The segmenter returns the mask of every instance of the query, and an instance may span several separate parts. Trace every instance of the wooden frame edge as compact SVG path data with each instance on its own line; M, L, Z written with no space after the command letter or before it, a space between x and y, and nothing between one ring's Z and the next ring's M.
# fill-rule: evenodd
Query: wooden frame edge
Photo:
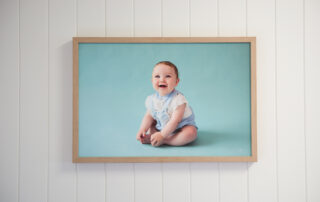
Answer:
M76 40L80 43L206 43L210 42L221 43L232 43L250 42L255 41L255 37L74 37L74 40Z
M251 146L252 146L251 150L253 159L258 160L257 157L257 109L257 80L256 61L256 39L255 37L251 39L250 44L251 56L250 60L251 66L251 143L252 141Z
M79 41L75 36L73 39L73 152L72 159L73 163L78 162L79 150L79 138L78 134L79 130L78 131L79 125L79 76L78 78L79 72L78 66L79 58L79 50L78 45Z
M108 162L117 163L142 163L165 162L257 162L257 102L256 59L256 37L73 37L73 148L72 163L104 163ZM251 156L206 156L184 157L79 157L79 138L78 134L79 122L79 77L78 63L79 61L79 43L209 43L207 42L218 43L250 43L250 49L251 81Z
M74 163L146 163L167 162L256 162L257 160L255 157L251 156L238 156L228 157L220 156L222 157L199 156L195 156L193 157L80 157L76 158Z

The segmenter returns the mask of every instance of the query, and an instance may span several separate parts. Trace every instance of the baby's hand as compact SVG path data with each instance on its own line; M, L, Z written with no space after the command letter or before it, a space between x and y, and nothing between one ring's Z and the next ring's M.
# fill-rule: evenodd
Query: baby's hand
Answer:
M151 144L154 146L159 146L163 144L164 138L161 134L161 132L158 132L154 133L151 137Z
M146 132L143 130L139 130L136 136L136 139L141 142L142 142L143 138L146 136Z

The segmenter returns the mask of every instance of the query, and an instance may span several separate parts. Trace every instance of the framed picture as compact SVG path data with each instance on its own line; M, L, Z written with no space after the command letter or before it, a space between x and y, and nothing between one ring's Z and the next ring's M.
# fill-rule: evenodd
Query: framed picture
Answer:
M73 162L79 163L90 162L208 162L212 161L223 162L235 162L239 161L250 162L257 161L257 128L256 105L256 37L184 38L177 37L173 38L111 38L89 37L73 37ZM150 144L142 144L135 138L146 110L146 98L150 95L155 93L151 80L154 66L160 61L170 61L178 67L180 81L176 87L186 98L193 111L197 128L197 140L183 146L174 146L162 145L156 148Z

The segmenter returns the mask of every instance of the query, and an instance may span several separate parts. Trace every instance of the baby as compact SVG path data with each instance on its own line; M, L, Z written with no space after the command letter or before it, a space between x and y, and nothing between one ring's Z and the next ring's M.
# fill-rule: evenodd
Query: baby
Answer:
M194 115L192 110L184 96L174 88L179 84L179 77L177 67L172 63L168 61L163 61L156 64L152 73L152 85L156 92L152 95L148 96L146 100L146 105L147 111L143 119L139 130L136 136L137 140L144 144L151 144L154 146L159 146L163 144L178 146L184 145L194 141L197 137L197 127L194 119Z

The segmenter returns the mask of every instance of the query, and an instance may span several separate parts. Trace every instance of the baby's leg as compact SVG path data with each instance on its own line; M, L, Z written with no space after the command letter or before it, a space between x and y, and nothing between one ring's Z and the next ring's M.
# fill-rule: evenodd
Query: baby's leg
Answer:
M177 134L175 134L166 138L164 141L164 144L175 146L180 146L185 145L192 142L193 141L197 138L197 129L193 126L189 125L182 127L181 131L177 132Z

